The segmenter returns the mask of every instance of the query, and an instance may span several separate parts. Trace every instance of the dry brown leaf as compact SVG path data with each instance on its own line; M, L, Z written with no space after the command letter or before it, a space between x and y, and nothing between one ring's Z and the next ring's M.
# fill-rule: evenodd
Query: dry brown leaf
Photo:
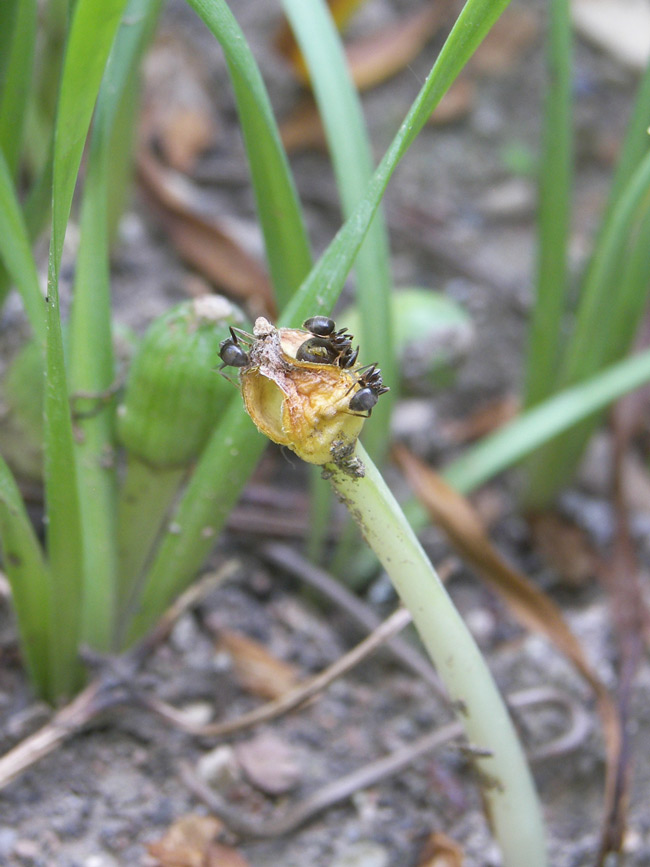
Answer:
M274 699L278 698L294 686L298 680L298 670L293 666L276 658L261 644L236 631L222 630L219 635L219 647L230 655L237 678L244 689L262 698Z
M443 23L449 4L430 2L409 15L369 36L349 43L345 49L351 75L358 89L363 90L375 86L391 77L409 65L419 54Z
M275 46L279 53L285 57L291 64L300 80L306 81L308 77L303 59L288 21L283 18L273 40ZM366 0L327 0L330 11L338 30L342 31L356 10Z
M519 401L514 395L508 395L481 407L464 418L447 422L444 426L444 435L457 445L464 444L479 438L495 430L515 417L519 409Z
M350 73L358 89L363 90L379 84L406 67L418 56L424 46L439 29L451 4L427 1L422 7L372 34L344 45ZM309 76L303 59L288 29L284 25L275 41L276 47L289 61L297 78L305 84L309 84ZM341 15L349 17L352 0L336 4L341 7Z
M589 543L585 533L582 529L553 513L546 513L531 517L530 522L536 546L546 561L556 570L566 583L577 587L583 585L594 578L597 564L596 555Z
M597 698L609 757L617 754L621 736L616 708L609 693L589 664L578 641L567 625L558 606L545 594L528 581L524 575L504 561L489 539L475 511L468 500L447 484L441 476L413 455L402 445L394 448L397 460L418 497L438 527L442 529L455 549L504 600L514 615L527 627L543 634L568 658L593 690Z
M573 23L578 33L591 42L604 50L618 61L635 70L642 71L650 58L650 4L645 0L573 0L571 7Z
M471 77L462 74L446 92L434 110L429 121L433 126L440 126L457 122L467 116L473 107L476 95L476 83Z
M320 115L312 97L308 94L280 124L280 133L285 149L290 152L302 149L326 149L326 140Z
M234 748L236 757L243 771L251 783L265 793L275 795L283 794L293 790L301 777L301 770L294 752L286 742L270 732L262 732L251 739L237 743Z
M326 149L327 143L320 115L312 97L308 94L280 124L280 132L283 144L287 151L292 152L303 149ZM469 113L473 106L476 93L476 84L470 77L461 76L444 95L432 114L429 122L436 127L459 121Z
M612 555L601 573L608 590L611 615L618 650L616 664L618 679L616 694L616 702L622 734L618 755L608 763L606 782L606 807L601 832L601 843L597 866L601 867L610 861L610 854L622 854L627 823L633 768L633 729L631 725L635 682L644 654L650 618L643 591L640 564L630 525L630 510L627 486L626 460L630 450L631 441L638 426L639 405L627 396L615 406L613 414L613 462L612 483L616 520Z
M464 859L464 853L462 847L451 838L440 832L433 832L426 840L418 863L418 867L462 867Z
M512 68L538 36L540 28L539 15L532 10L520 6L516 8L508 8L497 20L468 63L471 72L490 75L502 74Z
M161 867L206 867L206 859L209 849L223 830L223 823L217 818L190 814L180 818L171 825L161 839L148 845L149 854L158 859Z
M188 173L192 171L200 154L206 151L215 140L214 123L203 113L190 107L180 108L168 118L164 131L158 134L157 139L169 165L181 172Z
M213 282L231 294L246 301L252 313L274 317L275 309L271 285L262 267L244 250L218 221L208 218L199 212L197 205L192 201L191 184L186 178L162 166L148 149L142 147L138 155L138 171L140 181L156 210L158 217L181 256Z
M143 106L141 124L142 137L148 141L156 141L168 164L182 172L191 172L199 155L216 142L218 132L208 87L205 69L197 61L196 54L184 39L176 34L167 33L158 38L148 53L144 66Z
M204 867L249 867L249 861L244 858L238 851L231 847L215 842L210 845L204 865Z

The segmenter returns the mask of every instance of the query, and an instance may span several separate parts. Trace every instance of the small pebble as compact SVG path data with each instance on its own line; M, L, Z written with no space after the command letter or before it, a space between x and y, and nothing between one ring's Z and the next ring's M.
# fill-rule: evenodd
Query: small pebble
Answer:
M332 861L330 867L388 867L389 863L389 855L387 850L383 847L375 842L362 840L349 846Z
M207 783L219 788L224 788L230 783L240 778L239 765L235 757L233 748L229 746L220 746L203 755L197 762L196 769L198 776Z
M113 857L106 853L97 853L91 855L84 859L83 863L83 867L119 867L118 862Z
M0 827L0 859L7 859L13 851L17 838L17 834L15 830L9 827Z

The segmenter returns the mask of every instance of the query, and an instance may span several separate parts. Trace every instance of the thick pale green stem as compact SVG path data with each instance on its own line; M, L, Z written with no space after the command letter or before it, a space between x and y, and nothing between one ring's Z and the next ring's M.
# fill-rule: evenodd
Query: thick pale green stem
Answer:
M471 745L490 752L490 756L475 757L475 763L494 833L501 847L506 867L544 867L546 860L543 826L534 784L512 722L484 660L415 535L379 472L358 443L357 454L365 468L364 476L357 479L335 465L326 466L332 485L359 525L366 540L373 549L391 578L398 593L410 611L423 642L448 690Z

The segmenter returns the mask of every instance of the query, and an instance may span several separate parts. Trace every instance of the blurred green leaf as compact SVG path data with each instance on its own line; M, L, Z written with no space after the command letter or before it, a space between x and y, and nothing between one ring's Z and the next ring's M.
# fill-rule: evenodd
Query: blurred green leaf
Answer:
M30 676L41 697L51 698L48 661L51 657L49 629L51 604L48 575L41 548L13 477L4 460L0 456L0 543L3 555L3 567L7 575L12 591L12 601L16 612L21 641L21 647Z
M221 44L228 66L235 95L255 193L259 217L265 241L266 254L279 308L286 305L311 266L311 255L298 199L293 180L266 90L255 59L231 11L223 0L187 0Z
M64 239L77 176L88 130L104 70L126 0L105 0L100 6L93 0L77 0L72 20L64 59L55 128L53 164L52 230L48 275L45 412L44 441L47 542L52 582L52 598L56 606L51 625L55 638L56 654L54 660L53 681L55 694L71 693L80 683L80 671L77 654L80 633L84 559L83 540L77 473L59 309L59 272Z

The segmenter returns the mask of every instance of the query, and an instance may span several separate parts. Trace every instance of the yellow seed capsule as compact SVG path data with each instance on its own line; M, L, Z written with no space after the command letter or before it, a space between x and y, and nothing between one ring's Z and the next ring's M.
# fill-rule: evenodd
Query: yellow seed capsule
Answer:
M320 465L330 462L348 446L352 448L361 431L365 418L349 411L350 398L359 387L355 374L351 370L334 365L296 360L298 347L312 335L301 329L275 329L266 319L260 318L255 323L254 335L256 339L250 351L250 363L241 373L242 393L246 409L259 430L275 442L286 446L307 462Z

